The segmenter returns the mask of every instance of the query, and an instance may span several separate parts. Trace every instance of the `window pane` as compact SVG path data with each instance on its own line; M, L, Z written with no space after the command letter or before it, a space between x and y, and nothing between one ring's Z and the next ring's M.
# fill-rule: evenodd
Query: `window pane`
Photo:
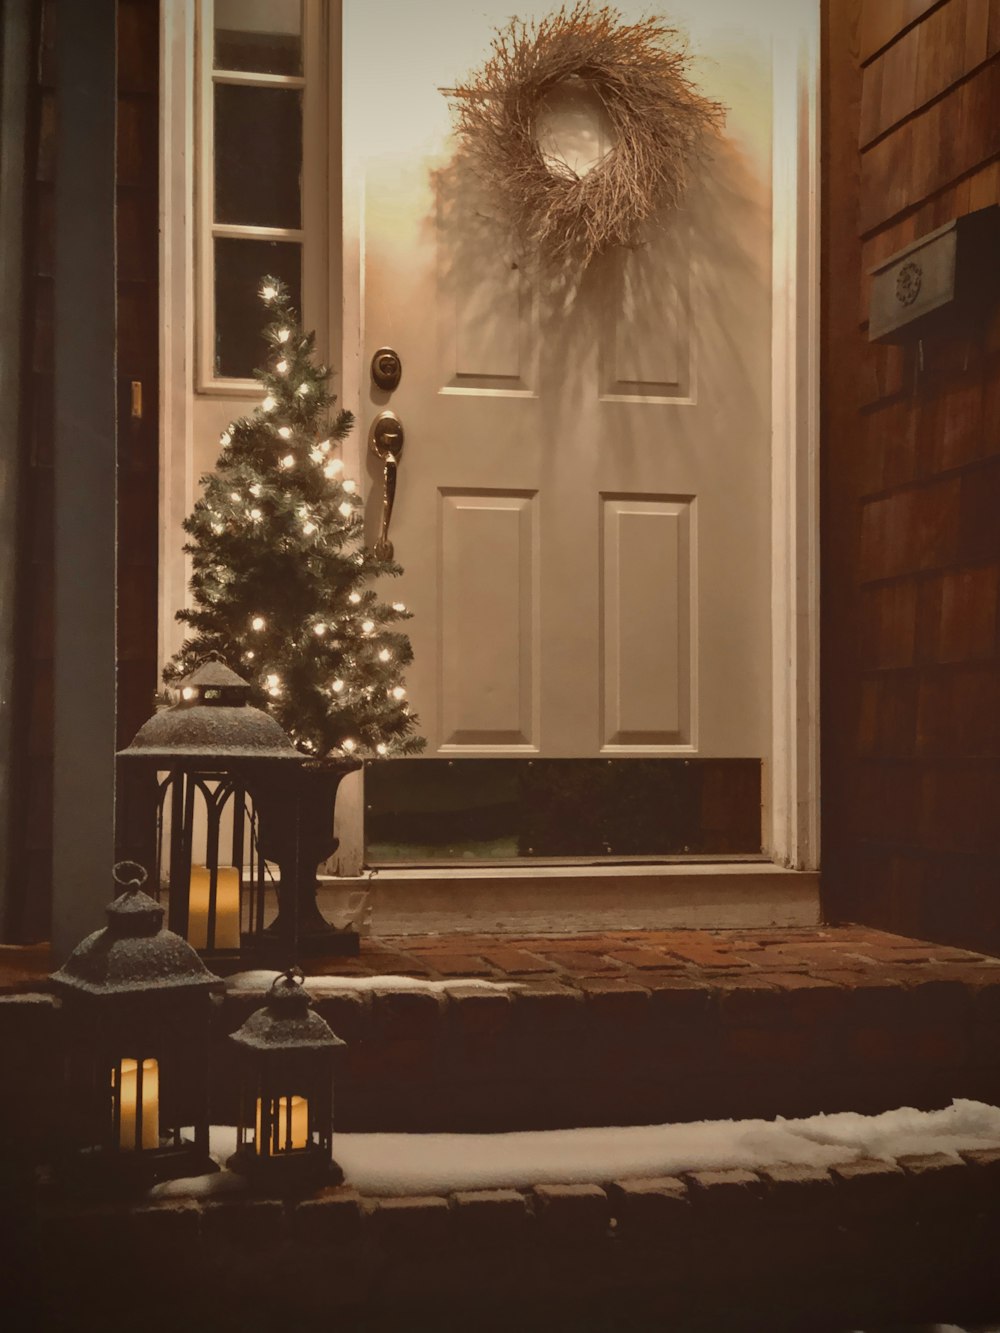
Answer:
M489 760L485 759L369 761L365 766L366 856L371 863L555 858L752 856L761 853L761 767L759 759L686 760L668 759L563 760Z
M215 240L215 281L216 319L214 371L216 376L246 378L265 361L267 348L259 333L266 321L264 308L258 296L262 278L266 275L274 275L287 283L295 309L301 312L301 249L297 243L219 238Z
M295 90L219 85L215 87L215 218L217 222L289 228L298 228L301 222L300 185L302 154L301 93Z
M300 0L215 0L215 68L220 69L291 75L302 75L301 5Z

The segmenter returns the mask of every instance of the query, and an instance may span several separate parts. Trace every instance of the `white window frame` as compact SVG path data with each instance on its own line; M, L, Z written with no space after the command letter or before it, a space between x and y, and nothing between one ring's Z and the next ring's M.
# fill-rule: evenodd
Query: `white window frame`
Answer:
M164 10L193 8L194 25L193 38L197 93L197 111L194 127L194 188L197 216L195 262L197 289L195 391L200 394L241 398L260 391L253 378L222 377L214 373L214 348L216 327L214 241L221 237L294 242L301 246L302 316L305 326L316 330L321 347L326 344L330 308L324 297L328 287L329 253L328 105L327 6L319 0L302 0L303 75L297 76L214 69L213 50L215 0L183 4L166 0ZM286 228L217 223L214 217L214 88L219 85L301 90L303 97L303 157L302 188L300 228Z

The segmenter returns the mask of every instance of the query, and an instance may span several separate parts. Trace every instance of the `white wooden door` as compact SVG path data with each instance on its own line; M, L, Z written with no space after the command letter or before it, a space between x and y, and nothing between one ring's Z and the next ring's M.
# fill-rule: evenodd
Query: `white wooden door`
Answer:
M492 33L511 15L510 0L344 0L345 359L356 358L361 445L376 413L389 406L401 419L406 435L390 536L406 575L392 590L414 611L409 691L431 756L525 755L583 757L663 754L767 758L770 737L771 29L783 6L748 6L740 0L677 0L668 15L690 33L700 86L729 107L726 130L680 212L640 250L613 252L595 263L570 299L555 295L523 265L495 219L495 206L454 163L447 90L486 58ZM376 389L366 373L371 354L387 344L402 357L402 383L390 395ZM370 454L365 461L373 537L381 503L381 471ZM627 1L620 6L629 20L648 8ZM519 6L523 19L549 8Z

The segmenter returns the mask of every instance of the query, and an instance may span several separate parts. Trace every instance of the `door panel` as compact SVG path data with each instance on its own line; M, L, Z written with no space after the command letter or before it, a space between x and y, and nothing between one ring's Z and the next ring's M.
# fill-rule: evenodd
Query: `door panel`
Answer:
M347 254L361 254L361 272L345 276L360 292L362 364L378 346L393 345L403 360L402 382L389 397L369 384L360 404L361 429L388 404L407 429L390 537L405 571L398 593L414 613L409 693L428 740L427 755L535 755L554 758L688 754L710 757L767 757L770 720L770 14L725 0L685 0L670 11L690 32L701 86L730 106L727 130L679 213L649 231L643 247L602 256L577 285L558 287L526 265L496 219L496 206L454 154L446 89L486 58L491 34L510 16L507 0L437 0L432 10L400 0L367 0L345 6L345 176L363 196L359 222L348 221ZM380 472L369 459L369 511L374 530L380 508Z

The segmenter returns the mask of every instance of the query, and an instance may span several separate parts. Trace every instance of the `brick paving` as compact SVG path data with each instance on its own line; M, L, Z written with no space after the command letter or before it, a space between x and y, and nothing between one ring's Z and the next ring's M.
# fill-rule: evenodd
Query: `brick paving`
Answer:
M325 977L316 1006L347 1044L338 1085L338 1124L350 1130L487 1131L747 1117L802 1116L840 1109L871 1113L906 1104L929 1109L964 1096L1000 1104L1000 960L859 926L803 930L610 932L560 936L453 935L365 939L358 959L309 960L308 973ZM0 991L42 989L51 963L44 949L0 949ZM220 1019L222 1037L261 1003L261 992L229 989ZM8 998L0 1024L18 1026ZM392 976L409 977L416 990L393 986Z
M816 986L854 988L949 981L958 986L978 985L991 979L1000 959L943 945L909 939L872 928L854 925L813 929L625 931L566 935L522 936L470 934L364 938L358 959L310 959L307 969L311 975L362 977L396 975L447 981L464 978L516 981L548 975L573 987L590 977L615 977L655 989L662 978L682 977L716 986L733 977L752 978L787 993L803 989L805 976ZM46 944L0 947L0 993L34 988L44 981L53 964Z

